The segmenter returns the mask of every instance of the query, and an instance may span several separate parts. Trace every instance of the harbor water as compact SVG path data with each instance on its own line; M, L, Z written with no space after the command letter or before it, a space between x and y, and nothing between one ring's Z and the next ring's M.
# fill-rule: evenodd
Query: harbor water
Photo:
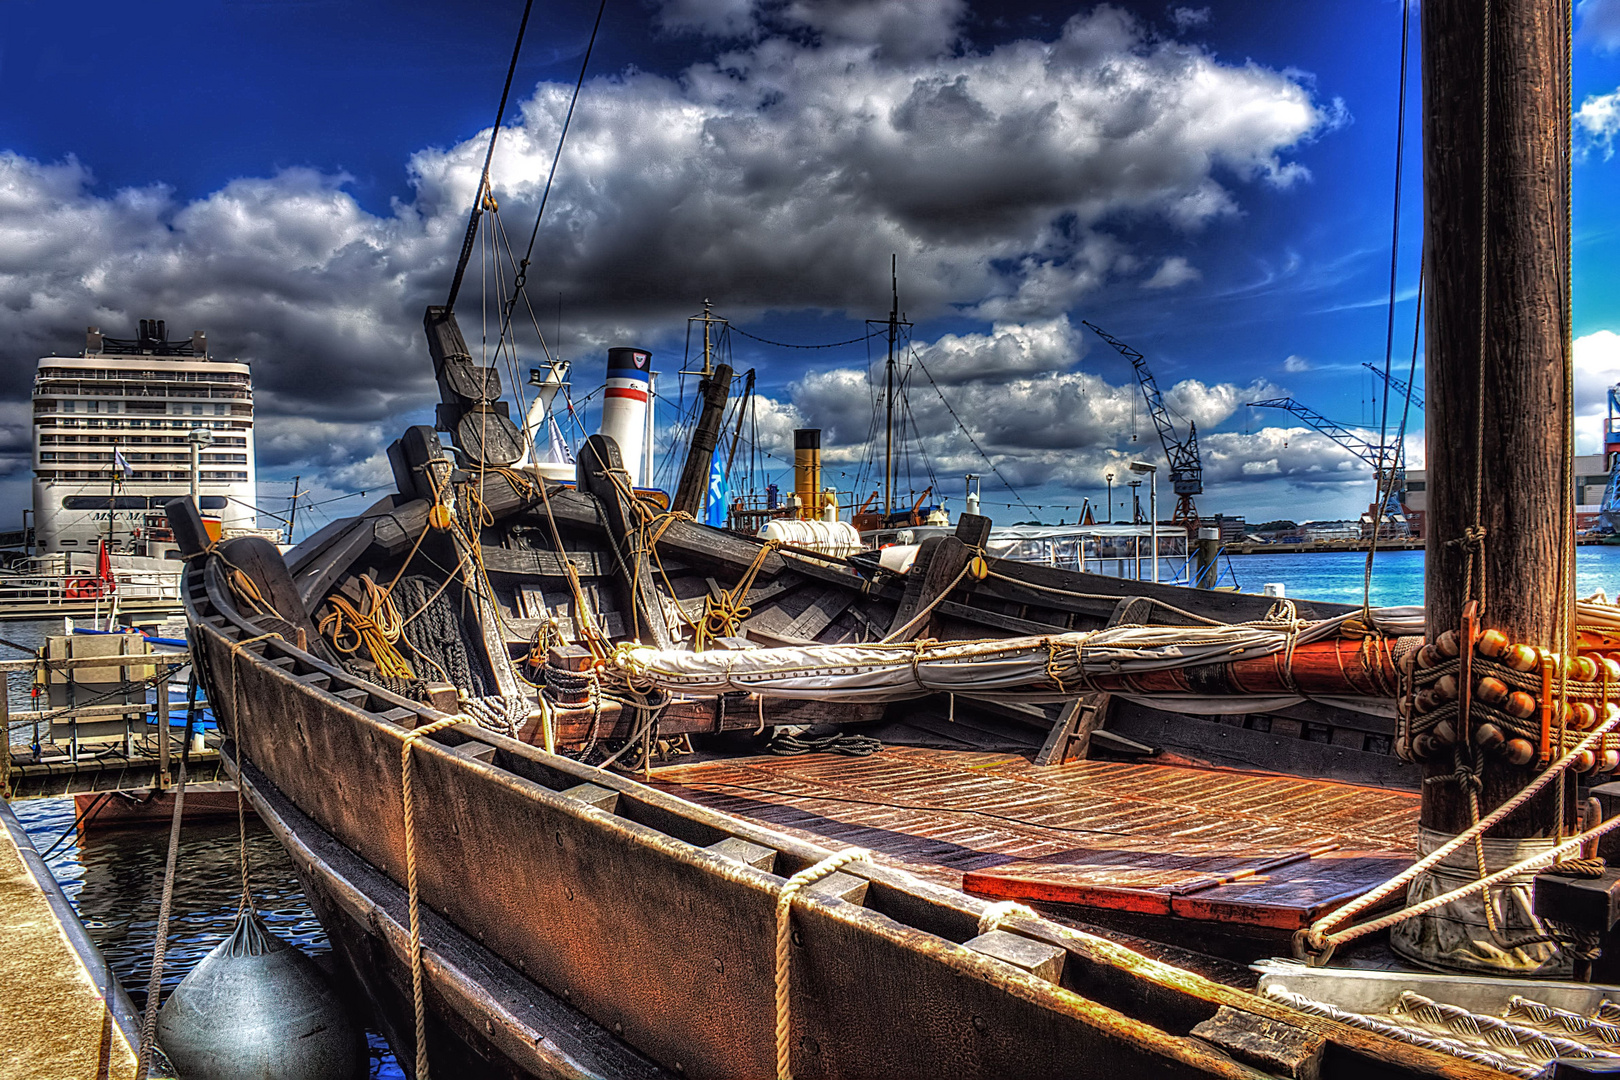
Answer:
M46 856L48 866L79 914L80 920L139 1010L145 1006L169 834L167 827L146 826L93 830L81 840L74 834L75 804L71 798L21 800L12 806L36 849ZM208 952L232 932L241 891L236 821L187 823L182 829L163 980L165 997ZM332 950L305 899L289 858L264 825L251 816L247 820L247 852L256 911L273 931L324 965ZM0 624L0 636L21 645L37 646L48 635L63 632L60 619ZM367 1032L373 1078L401 1078L405 1076L379 1034ZM13 706L28 707L26 681L13 676L10 694ZM13 734L13 741L27 743L30 731Z
M1221 559L1221 585L1230 584L1233 573L1242 592L1261 593L1266 583L1283 583L1287 597L1353 604L1362 603L1366 552L1312 552L1300 553L1239 555ZM1376 552L1369 599L1374 606L1422 605L1424 594L1424 551L1418 550ZM1577 547L1576 574L1577 596L1585 598L1601 591L1611 602L1620 596L1620 546L1588 545Z

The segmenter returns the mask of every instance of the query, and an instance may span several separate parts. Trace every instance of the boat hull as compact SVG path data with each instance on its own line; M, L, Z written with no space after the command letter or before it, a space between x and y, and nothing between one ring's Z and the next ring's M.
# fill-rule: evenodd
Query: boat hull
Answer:
M416 870L430 932L423 965L434 1028L467 1048L470 1075L584 1075L575 1058L536 1057L562 1042L576 1013L599 1034L580 1042L690 1076L766 1076L776 1073L774 1025L775 907L785 877L824 859L828 850L466 724L415 742ZM972 946L985 903L884 865L862 862L853 888L806 889L794 907L789 958L790 1041L794 1071L803 1076L975 1077L1258 1076L1257 1071L1190 1034L1225 1005L1306 1031L1332 1045L1346 1077L1382 1063L1398 1075L1485 1075L1474 1068L1306 1018L1082 933L1034 919L1018 928L1063 958L1056 978L1027 971ZM251 768L265 778L254 804L268 822L293 816L267 807L271 790L326 837L328 866L343 854L371 872L370 883L345 890L288 843L348 968L378 1007L396 1051L408 1062L413 1040L401 1037L405 958L401 881L407 880L401 807L401 745L405 731L444 715L360 680L273 636L236 611L216 559L188 567L188 611L210 698ZM739 840L776 853L764 866L730 857L716 846Z

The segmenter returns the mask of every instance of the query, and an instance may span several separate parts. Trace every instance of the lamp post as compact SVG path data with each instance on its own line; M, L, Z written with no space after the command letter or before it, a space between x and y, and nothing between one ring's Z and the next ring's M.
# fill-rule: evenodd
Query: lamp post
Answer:
M213 438L211 430L204 428L192 428L188 435L191 459L191 495L200 512L200 469L202 448L212 444Z
M1131 492L1131 519L1133 524L1140 524L1142 516L1138 490L1143 482L1138 479L1127 482ZM1133 552L1135 561L1134 576L1136 580L1141 581L1140 566L1140 535L1133 538Z
M1132 472L1150 474L1150 512L1152 575L1152 582L1159 582L1159 555L1157 525L1156 492L1156 479L1157 467L1149 463L1133 461L1128 464Z
M1112 498L1111 489L1115 474L1111 469L1104 474L1108 492L1107 496L1108 504L1107 523L1112 525Z

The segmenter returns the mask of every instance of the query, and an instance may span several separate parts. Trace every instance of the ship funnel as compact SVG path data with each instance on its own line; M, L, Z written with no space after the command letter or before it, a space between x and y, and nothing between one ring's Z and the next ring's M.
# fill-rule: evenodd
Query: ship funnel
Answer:
M818 517L821 503L821 472L820 429L795 429L795 492L800 503L799 516L805 519L814 519Z
M650 384L650 353L645 350L626 347L615 347L608 350L607 378L604 394L600 432L614 440L620 451L621 458L634 486L643 484L642 469Z

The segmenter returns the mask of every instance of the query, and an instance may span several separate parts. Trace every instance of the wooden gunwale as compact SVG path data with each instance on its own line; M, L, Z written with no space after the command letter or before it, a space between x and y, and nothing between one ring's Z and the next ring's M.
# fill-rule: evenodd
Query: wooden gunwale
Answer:
M873 884L865 908L839 900L808 899L795 919L803 924L808 959L795 958L795 983L802 993L805 983L852 974L839 968L840 949L877 944L893 971L905 969L914 996L921 980L945 978L946 1001L963 999L966 987L992 988L991 995L971 994L982 1007L1014 1010L1050 1035L1064 1034L1075 1052L1062 1054L1063 1061L1043 1062L1052 1075L1088 1075L1105 1061L1114 1075L1123 1059L1228 1075L1255 1075L1173 1031L1185 1031L1224 1004L1328 1035L1346 1067L1364 1076L1375 1061L1393 1065L1396 1073L1462 1077L1490 1075L1474 1067L1305 1017L1247 994L1153 962L1100 939L1036 921L1033 931L1082 960L1063 981L1084 985L1092 1000L1034 978L957 944L971 936L983 903L955 891L927 885L888 867L859 868ZM750 919L727 918L727 935L750 923L756 932L750 953L763 953L768 908L778 877L725 862L666 831L737 836L781 850L786 870L818 860L826 850L742 821L706 811L684 801L487 732L460 727L452 738L470 737L497 748L497 761L542 776L556 773L613 790L621 797L617 814L598 810L509 770L468 759L435 741L424 741L420 750L422 789L449 795L458 780L466 785L459 798L428 799L430 808L460 807L498 791L592 836L594 850L610 842L653 853L657 861L684 870L700 889L681 906L690 917L719 904L727 883L744 886L744 907L766 906L749 912ZM246 646L233 668L233 680L243 676L317 708L327 728L340 720L375 737L379 749L370 762L349 758L360 772L397 769L397 754L381 752L398 744L385 730L398 727L375 713L356 708L327 690L296 682L293 675L258 653L274 653L326 675L330 684L361 688L375 701L431 719L443 715L368 685L281 641ZM461 924L477 923L487 903L464 877L455 879L447 889L431 865L425 874L424 897L430 906L449 910ZM386 826L398 777L352 778L341 787L371 794L367 823L374 832ZM397 835L383 841L316 817L317 823L334 831L339 841L364 855L370 847L377 863L400 870ZM188 608L206 600L215 618L243 637L256 636L257 626L238 614L210 579L198 597L196 588L187 588ZM817 1001L844 1024L828 1037L857 1044L854 1034L872 1025L871 1000L852 1008L858 984L846 1001ZM1140 1013L1144 1004L1158 1001L1156 1023L1179 1017L1168 1032L1116 1011L1097 997L1097 976L1119 987L1118 1004ZM230 635L195 609L192 622L199 628L211 660L230 665ZM989 1074L994 1064L1011 1065L1011 1060L979 1053L972 1062L962 1057L963 1046L952 1046L947 1060L954 1072ZM423 850L433 852L457 833L456 822L430 812L423 829ZM836 1045L823 1038L817 1064L831 1072L870 1071L876 1058L865 1056L865 1069L851 1069ZM760 969L760 955L737 954L742 966L754 968L750 995L757 1010L768 1000L768 979ZM299 734L276 741L307 756L311 732L295 717L270 717L264 724L298 728ZM890 1073L903 1076L924 1065L903 1047L891 1047ZM531 971L541 971L521 954L522 940L493 946L509 962L515 957ZM720 1063L680 1056L689 1074L707 1072ZM691 1031L676 1023L673 1052L691 1049ZM221 708L235 718L235 686L218 698ZM730 1072L737 1072L736 1030L728 1029ZM269 735L250 722L245 730L250 742L266 743ZM1019 1042L1018 1069L1029 1075L1028 1042ZM288 780L307 786L318 770L289 775ZM911 1030L902 1040L913 1048L927 1041ZM606 1023L607 1003L585 1010ZM664 825L664 832L631 819L632 815ZM664 1042L659 1036L639 1033L641 1044ZM607 883L627 891L634 882L627 878ZM802 1018L809 1027L825 1022L825 1015ZM693 946L717 943L687 940L682 946L689 954ZM747 1057L765 1066L758 1045ZM521 939L546 928L527 925ZM251 759L270 747L247 747ZM852 972L859 979L872 978L872 970ZM188 568L188 584L193 583L198 567ZM504 857L511 858L509 847L496 841ZM659 924L666 937L673 932L670 923ZM341 809L346 793L331 797ZM526 902L520 912L535 914Z

